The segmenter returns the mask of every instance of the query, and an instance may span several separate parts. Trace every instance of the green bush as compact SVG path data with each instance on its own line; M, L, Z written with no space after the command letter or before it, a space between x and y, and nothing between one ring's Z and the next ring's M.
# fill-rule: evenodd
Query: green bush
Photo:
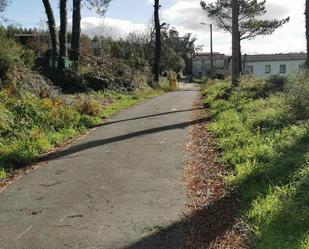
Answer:
M266 81L266 87L268 90L275 91L281 91L283 90L285 85L288 81L288 77L283 75L271 75Z
M32 68L34 64L35 56L33 51L29 49L25 49L23 48L13 40L0 33L0 75L2 79L3 80L10 79L11 79L11 77L15 75L9 75L10 72L15 68L21 66L27 66L28 68Z
M231 90L232 86L230 82L224 81L212 81L205 87L203 91L203 95L205 96L205 100L204 102L206 106L208 106L214 102L215 100L222 99L228 99L230 90Z
M1 155L0 160L1 177L5 177L3 169L6 170L18 168L22 166L58 144L69 138L74 136L82 131L86 128L92 127L100 122L98 118L89 116L85 114L81 114L76 108L68 106L60 99L52 99L48 98L42 99L32 95L20 97L8 96L3 92L1 92L0 109L1 114L0 119L0 151Z
M6 38L2 36L0 36L0 75L2 79L3 80L7 79L8 75L8 71L14 67L22 64L22 60L20 56L22 53L22 48L12 40Z
M308 119L309 117L309 76L307 75L300 74L290 79L285 88L287 95L286 94L287 103L290 105L293 110L294 114L300 119Z

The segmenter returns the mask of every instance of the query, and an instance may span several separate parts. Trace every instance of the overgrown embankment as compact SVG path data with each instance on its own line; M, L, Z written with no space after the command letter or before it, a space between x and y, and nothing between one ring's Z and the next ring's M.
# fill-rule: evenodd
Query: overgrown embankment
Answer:
M232 87L229 82L219 81L208 84L204 91L205 103L212 115L212 120L207 129L216 136L216 141L221 151L221 161L231 169L227 179L231 186L239 190L242 204L242 211L251 227L253 235L253 248L266 249L304 249L309 248L309 162L309 110L308 106L309 86L309 80L307 76L299 76L289 80L283 88L281 85L248 79L244 79L238 87Z

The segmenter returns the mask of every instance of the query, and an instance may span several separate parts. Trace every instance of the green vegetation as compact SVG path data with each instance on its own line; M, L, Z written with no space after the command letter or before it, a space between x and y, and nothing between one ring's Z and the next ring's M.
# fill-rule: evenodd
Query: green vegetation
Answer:
M251 227L254 235L253 248L264 249L305 249L309 248L309 153L309 127L308 114L309 78L305 76L298 76L289 80L284 89L278 88L268 82L259 81L252 79L244 79L238 87L232 87L231 83L223 81L209 83L204 91L205 97L205 105L209 107L213 120L209 126L209 130L215 134L219 146L222 151L221 161L230 167L230 174L227 179L235 188L239 189L243 206L243 213Z
M193 78L193 82L197 84L203 84L207 83L208 79L208 78L204 76L204 77L197 78Z
M154 90L150 89L129 94L113 92L101 92L84 95L70 96L69 101L67 96L61 96L54 99L50 98L40 98L30 94L17 97L9 95L10 90L0 91L0 131L1 135L0 140L0 150L1 154L0 161L0 179L5 177L7 172L21 167L32 162L39 157L61 143L82 133L87 129L95 126L101 123L102 118L107 117L121 110L143 101L148 98L156 96L163 93L163 89ZM108 103L103 105L100 103ZM70 101L70 104L65 103Z
M166 88L160 88L158 89L153 89L146 91L138 91L132 94L128 94L113 92L107 91L109 92L100 92L95 94L98 95L98 96L109 99L111 102L108 106L107 105L101 113L102 117L106 118L114 114L119 111L130 107L152 97L158 96L168 90L170 89Z

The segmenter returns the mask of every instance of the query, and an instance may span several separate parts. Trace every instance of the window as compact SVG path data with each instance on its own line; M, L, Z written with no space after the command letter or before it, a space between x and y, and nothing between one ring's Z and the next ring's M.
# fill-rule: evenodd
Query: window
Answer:
M280 74L286 74L286 65L280 65Z
M271 65L265 65L265 74L270 74L271 72Z
M247 65L246 68L246 74L253 74L254 72L254 66L252 65Z
M299 72L303 72L306 68L305 64L301 64L300 66L299 64Z

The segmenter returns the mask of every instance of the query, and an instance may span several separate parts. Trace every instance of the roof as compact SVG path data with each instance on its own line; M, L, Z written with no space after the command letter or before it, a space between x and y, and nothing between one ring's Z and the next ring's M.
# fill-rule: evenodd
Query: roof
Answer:
M197 61L200 60L210 60L211 56L211 54L209 53L197 53L193 58L193 60ZM223 54L221 54L217 52L214 52L213 55L214 60L223 60L227 57Z
M246 56L246 61L249 62L271 61L280 61L299 60L306 60L307 54L305 53L289 53L285 54L281 53L283 54L268 54L250 55L246 55L243 56L243 60L245 60L245 56Z

